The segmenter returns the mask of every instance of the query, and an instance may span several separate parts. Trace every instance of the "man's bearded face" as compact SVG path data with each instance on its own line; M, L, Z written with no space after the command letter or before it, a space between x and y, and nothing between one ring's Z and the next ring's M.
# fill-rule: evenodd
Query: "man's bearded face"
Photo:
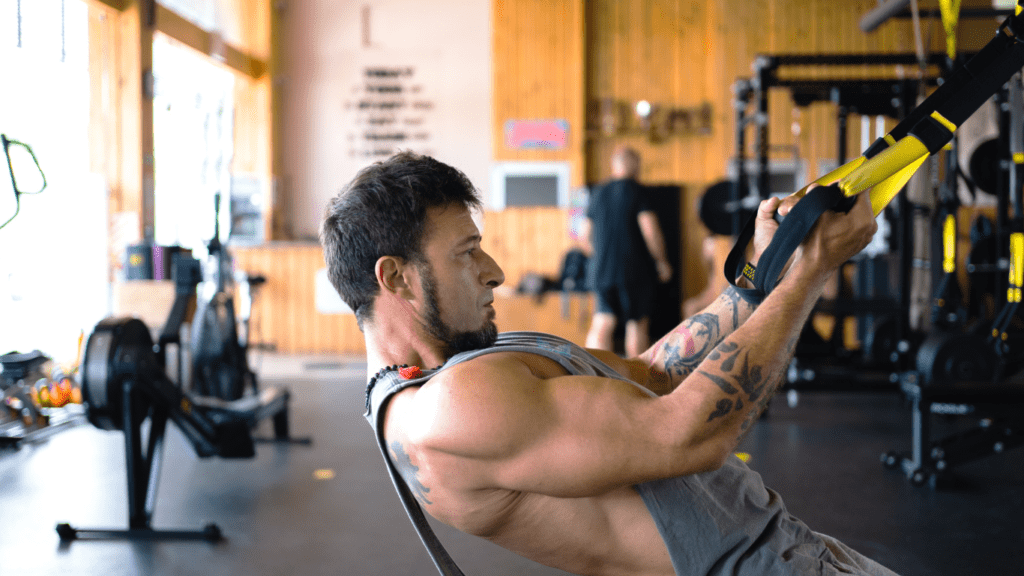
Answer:
M493 319L487 319L479 329L468 331L458 331L450 327L442 318L440 309L437 283L430 263L424 263L420 268L422 279L422 286L425 297L424 324L429 334L445 345L445 357L449 358L457 353L485 348L493 345L497 339L498 331Z

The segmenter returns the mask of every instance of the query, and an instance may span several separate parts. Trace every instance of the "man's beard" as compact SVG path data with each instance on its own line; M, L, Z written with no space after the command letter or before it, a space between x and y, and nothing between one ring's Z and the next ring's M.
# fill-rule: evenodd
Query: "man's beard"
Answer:
M474 331L457 331L445 324L440 315L439 300L436 282L430 265L426 264L421 267L422 281L422 286L425 296L425 308L424 325L428 333L444 345L443 353L446 359L450 358L457 353L481 349L492 346L496 341L498 333L496 325L492 320L488 319L482 328Z

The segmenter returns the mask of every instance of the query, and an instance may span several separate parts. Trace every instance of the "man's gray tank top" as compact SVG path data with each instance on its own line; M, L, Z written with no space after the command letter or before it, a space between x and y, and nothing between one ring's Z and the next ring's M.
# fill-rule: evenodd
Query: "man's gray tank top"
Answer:
M722 467L714 471L639 484L635 487L652 516L667 546L677 575L739 576L756 576L856 574L874 576L896 576L895 574L830 537L816 533L788 513L779 495L764 486L759 474L751 470L737 456L731 456ZM367 410L365 416L373 428L390 475L406 510L441 574L461 576L461 572L432 531L421 508L392 462L383 437L383 418L388 400L395 394L411 386L420 386L439 371L485 354L500 352L523 352L544 356L558 363L570 374L601 376L629 382L649 394L653 393L622 376L579 346L556 336L531 332L508 332L500 334L493 347L457 354L437 369L422 370L422 376L404 380L395 369L384 371L372 380L367 390Z

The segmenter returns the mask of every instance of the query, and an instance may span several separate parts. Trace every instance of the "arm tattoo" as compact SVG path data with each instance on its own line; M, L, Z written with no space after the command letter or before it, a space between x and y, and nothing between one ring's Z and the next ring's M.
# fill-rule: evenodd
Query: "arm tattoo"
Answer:
M390 444L393 454L393 461L400 474L416 498L424 504L432 504L432 502L426 498L426 493L431 490L423 485L417 477L418 467L413 465L408 455L400 442L395 441Z
M747 312L753 312L757 307L741 297L737 291L736 288L730 285L726 289L723 293L723 296L727 297L731 304L733 312L733 328L738 327L740 322L738 317L741 305Z
M710 380L726 394L737 397L733 399L727 398L718 401L714 411L708 416L708 422L727 415L733 411L739 411L747 407L751 414L743 421L742 429L746 430L754 419L764 408L781 379L781 370L776 373L766 373L762 366L750 364L750 351L739 347L735 342L722 342L707 358L712 361L721 361L721 370L725 375L714 374L701 370L701 374ZM786 353L791 356L796 344L795 338L787 344ZM760 408L757 410L750 410L751 407Z
M696 315L674 331L670 336L663 341L665 372L670 376L685 376L696 368L720 338L719 318L716 314L702 313ZM698 350L698 340L701 344Z
M783 372L789 364L787 360L777 374L769 376L768 381L770 384L768 392L761 397L757 403L755 409L751 411L741 425L741 432L747 432L753 423L766 409L775 391L783 379ZM785 354L787 359L792 359L800 336L794 336L787 344Z
M734 330L739 324L739 308L738 306L740 299L739 295L733 287L729 286L723 294L729 299L730 307L732 311L732 326Z
M664 366L663 372L653 363L651 367L652 375L658 372L658 382L662 382L664 375L669 379L665 384L669 391L684 378L694 371L697 367L725 337L732 333L741 323L741 314L752 312L755 307L741 298L734 288L730 286L719 296L715 310L694 315L664 337L654 346L655 356Z

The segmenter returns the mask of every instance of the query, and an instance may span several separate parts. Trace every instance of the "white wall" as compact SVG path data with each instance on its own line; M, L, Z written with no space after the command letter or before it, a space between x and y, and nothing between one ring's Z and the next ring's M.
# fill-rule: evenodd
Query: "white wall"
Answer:
M422 98L433 101L435 108L426 115L430 139L421 146L431 151L433 156L464 171L487 199L492 152L491 121L492 84L491 71L491 0L454 0L427 3L421 0L304 0L288 2L285 17L285 57L284 172L281 194L276 201L294 238L316 238L326 202L348 183L358 170L374 160L348 156L352 147L353 113L344 106L355 99L353 92L362 79L365 65L413 65L416 69L416 81L423 87ZM364 6L369 8L368 35L364 30Z

